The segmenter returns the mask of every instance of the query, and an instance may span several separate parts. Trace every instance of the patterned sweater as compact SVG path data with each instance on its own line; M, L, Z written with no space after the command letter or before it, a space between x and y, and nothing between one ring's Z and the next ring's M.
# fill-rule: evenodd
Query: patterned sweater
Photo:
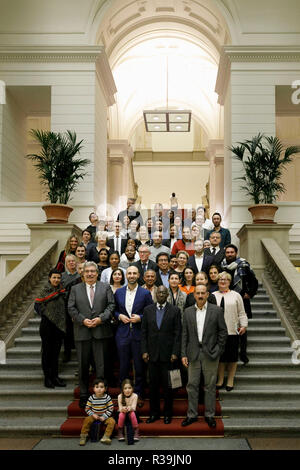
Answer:
M112 416L114 410L114 406L111 398L106 392L103 396L98 398L95 394L91 395L88 400L86 404L85 410L87 414L87 415L91 416L95 413L104 418L107 419Z

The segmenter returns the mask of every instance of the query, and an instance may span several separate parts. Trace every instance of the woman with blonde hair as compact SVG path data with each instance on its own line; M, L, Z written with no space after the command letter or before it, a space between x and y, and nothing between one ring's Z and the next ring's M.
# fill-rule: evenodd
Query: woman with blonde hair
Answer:
M239 293L229 289L232 278L230 274L226 272L221 272L218 276L218 284L219 290L212 293L216 297L217 305L223 308L224 312L224 317L228 332L228 335L224 352L220 358L218 372L217 389L223 388L224 384L224 379L226 364L228 373L227 380L226 391L231 392L234 387L234 379L237 367L239 343L239 336L244 334L248 325L248 319L244 307L243 299Z
M65 271L65 261L67 254L71 254L75 255L76 249L79 245L80 243L79 238L75 235L71 235L67 240L64 250L62 250L59 256L59 258L56 266L55 269L62 273L63 272Z

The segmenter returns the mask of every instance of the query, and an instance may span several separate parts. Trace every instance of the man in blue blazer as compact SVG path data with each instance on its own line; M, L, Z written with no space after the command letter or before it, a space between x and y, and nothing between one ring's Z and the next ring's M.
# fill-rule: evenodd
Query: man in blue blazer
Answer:
M116 290L115 297L116 306L115 317L119 322L116 334L116 340L120 361L120 385L124 379L129 377L130 363L131 359L133 359L135 374L135 386L134 390L138 395L141 400L143 396L143 363L141 351L141 324L144 308L148 305L153 304L151 293L147 290L138 285L139 271L136 266L128 266L126 273L128 285Z

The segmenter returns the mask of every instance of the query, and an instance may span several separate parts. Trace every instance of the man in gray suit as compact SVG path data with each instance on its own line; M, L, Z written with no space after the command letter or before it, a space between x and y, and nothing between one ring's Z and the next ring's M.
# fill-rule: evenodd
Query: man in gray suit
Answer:
M216 387L217 374L219 359L224 349L227 336L227 328L224 319L223 309L207 302L209 294L206 285L199 285L195 287L194 296L196 301L195 305L185 309L183 317L182 340L182 348L181 355L183 365L188 368L188 382L187 386L188 400L188 409L187 416L181 426L186 426L191 424L197 420L198 412L198 399L201 370L203 371L204 380L205 404L205 420L210 427L216 427L216 422L214 418L215 413Z
M110 321L115 307L114 297L109 284L97 281L98 271L96 263L92 262L85 262L83 273L84 282L74 286L71 289L68 304L68 311L74 322L74 337L79 366L79 376L80 396L79 407L84 408L89 395L89 368L92 360L94 361L97 377L104 377L105 351L107 341L113 334Z

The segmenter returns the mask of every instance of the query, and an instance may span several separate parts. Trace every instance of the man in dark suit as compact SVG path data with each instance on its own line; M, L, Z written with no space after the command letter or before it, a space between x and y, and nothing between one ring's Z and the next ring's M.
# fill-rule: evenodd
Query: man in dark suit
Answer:
M127 244L128 238L121 235L122 224L118 221L117 220L114 224L114 235L107 240L107 246L109 246L111 251L113 252L118 251L119 255L124 254L125 250Z
M206 285L196 285L194 292L196 305L185 309L183 317L181 357L183 365L188 368L188 382L187 386L188 400L188 409L187 416L181 426L186 426L191 424L197 420L198 412L198 400L201 371L203 372L204 382L205 420L210 427L216 427L216 422L214 418L215 412L216 390L217 371L220 357L224 349L227 337L227 328L224 319L223 309L207 302L209 294Z
M141 348L143 360L149 364L150 409L150 416L146 423L151 423L159 419L160 415L160 384L162 384L164 400L164 424L170 424L173 412L173 399L172 390L168 384L168 375L173 363L180 357L181 337L181 317L180 310L167 302L168 290L164 285L158 287L156 294L158 302L145 308L142 323L142 333Z
M204 251L203 241L200 239L194 242L195 253L191 256L189 258L187 264L187 266L191 267L196 274L202 270L204 255L203 253Z
M144 282L144 275L146 271L150 269L156 271L157 269L157 264L153 261L149 259L151 253L150 248L149 246L144 244L140 246L138 251L140 259L140 260L132 264L132 266L136 266L138 268L139 272L138 284L143 286Z
M104 377L105 373L105 353L108 341L113 335L110 320L115 307L114 297L109 284L104 283L97 281L98 271L96 263L92 262L86 262L84 266L83 276L84 282L76 285L71 288L68 304L68 311L74 322L74 337L78 360L79 365L80 407L84 408L89 395L89 368L93 358L97 377Z
M135 385L134 390L138 395L140 399L140 403L143 396L143 363L141 351L141 324L144 308L148 305L153 304L152 296L149 291L138 285L139 272L137 266L128 266L126 274L128 285L118 289L115 293L116 309L115 316L119 323L115 337L120 360L120 385L124 379L129 377L130 363L131 359L133 359L135 374Z
M209 239L211 244L210 248L204 248L204 255L202 269L204 271L208 274L209 269L211 265L215 265L220 267L221 263L225 256L225 250L220 245L221 241L221 237L220 233L216 232L211 232Z
M124 216L126 215L130 218L130 222L135 219L141 225L143 224L143 220L141 215L139 211L136 210L135 206L135 202L136 202L135 198L128 198L127 201L127 209L126 209L122 211L118 214L117 219L118 221L123 222Z

